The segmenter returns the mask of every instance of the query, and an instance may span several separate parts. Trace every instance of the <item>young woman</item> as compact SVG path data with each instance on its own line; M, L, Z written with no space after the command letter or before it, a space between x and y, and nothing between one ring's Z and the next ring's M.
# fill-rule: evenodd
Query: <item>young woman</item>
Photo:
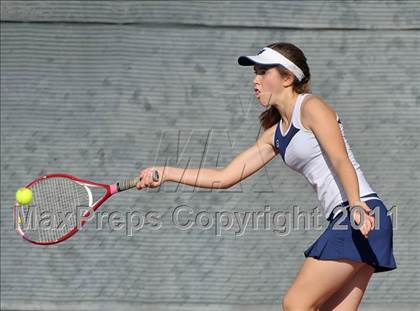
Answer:
M285 164L306 178L316 192L324 214L329 223L328 227L314 243L304 252L306 258L295 279L282 300L283 310L357 310L369 281L373 273L392 270L396 268L393 252L393 241L392 222L382 201L368 183L346 140L340 118L330 106L321 98L309 93L310 72L304 53L295 45L288 43L274 43L264 48L256 56L241 56L238 60L239 64L245 66L254 66L255 76L253 87L256 97L263 107L267 108L260 116L261 125L265 131L253 146L239 154L224 169L210 168L192 168L188 169L171 167L146 168L139 173L143 180L137 185L138 189L159 187L165 180L205 188L229 188L257 171L276 156L280 154ZM161 176L159 181L153 181L151 173L156 169Z

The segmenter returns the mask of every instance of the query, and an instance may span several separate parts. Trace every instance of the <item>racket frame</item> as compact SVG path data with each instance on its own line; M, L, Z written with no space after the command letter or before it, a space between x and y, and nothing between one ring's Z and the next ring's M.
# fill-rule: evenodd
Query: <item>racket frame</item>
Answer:
M27 237L24 232L23 232L17 219L17 208L21 206L17 202L14 206L14 220L17 233L24 239L29 242L34 244L41 245L50 245L59 243L69 238L79 231L80 228L86 223L85 219L98 209L106 200L114 194L118 192L123 191L118 189L118 182L113 184L106 184L94 182L87 180L81 179L72 175L64 173L58 173L54 174L50 174L38 177L25 186L25 187L30 189L35 183L51 178L65 178L70 179L75 182L83 186L91 186L104 188L106 190L105 194L101 196L101 198L94 203L89 208L81 217L82 221L78 224L66 234L56 240L50 241L34 241ZM91 197L90 189L88 191Z

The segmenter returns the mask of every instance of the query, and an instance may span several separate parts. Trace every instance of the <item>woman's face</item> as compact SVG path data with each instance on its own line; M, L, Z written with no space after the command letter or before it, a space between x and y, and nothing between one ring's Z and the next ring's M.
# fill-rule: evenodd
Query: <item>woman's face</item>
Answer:
M263 107L268 107L282 90L284 80L278 71L275 67L263 67L258 65L254 65L255 77L253 81L254 92L256 97L259 101Z

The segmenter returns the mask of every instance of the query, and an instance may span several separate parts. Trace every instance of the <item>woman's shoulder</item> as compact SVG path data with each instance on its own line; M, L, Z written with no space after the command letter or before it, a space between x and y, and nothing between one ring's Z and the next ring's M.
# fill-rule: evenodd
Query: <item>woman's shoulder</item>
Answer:
M309 93L305 93L304 99L302 100L302 104L305 103L311 102L312 103L324 104L328 105L327 101L320 95Z
M275 132L278 125L278 122L276 123L270 127L265 130L264 131L262 135L264 136L264 135L268 136L272 136Z
M274 142L273 138L275 134L276 129L278 125L278 123L275 123L275 124L268 128L264 130L260 137L261 141L267 144L273 145L274 147Z
M304 118L310 116L308 115L313 115L319 113L323 113L328 112L336 114L335 110L334 109L328 102L328 101L319 95L311 94L307 94L309 95L305 97L302 102L301 109L301 116Z
M304 128L308 129L311 128L311 124L318 121L322 120L326 120L324 117L331 116L338 120L338 115L334 109L322 96L310 94L310 96L306 96L302 102L301 108L300 115L301 122Z

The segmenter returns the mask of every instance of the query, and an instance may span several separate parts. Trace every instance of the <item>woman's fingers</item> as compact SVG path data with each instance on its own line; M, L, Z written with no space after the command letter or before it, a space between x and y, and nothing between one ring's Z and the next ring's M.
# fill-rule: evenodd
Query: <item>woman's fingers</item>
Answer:
M139 177L141 178L140 182L136 185L137 189L140 190L147 187L154 188L159 186L162 182L162 180L161 175L159 171L161 169L157 168L151 167L143 170L139 173Z
M145 170L142 170L139 174L140 180L137 184L136 186L138 190L140 190L146 187L146 174Z
M352 211L351 215L353 218L356 225L360 226L359 229L362 234L367 238L370 231L374 230L375 224L375 220L373 216L369 215L369 211L370 211L369 207L367 205L366 207L361 205L360 207L355 207Z
M369 215L368 218L369 216L370 224L370 231L374 230L375 226L375 220L373 216Z
M374 231L375 225L375 221L373 216L366 214L365 215L365 222L364 226L365 226L364 232L363 232L366 238L367 238L367 236L373 229Z
M143 189L144 187L144 182L143 184L144 176L144 170L143 170L141 171L140 171L139 175L140 181L136 184L136 188L139 190Z
M366 212L366 216L368 222L369 220L370 227L370 231L374 229L375 225L375 221L374 217L370 215L371 210L368 205L364 202L360 202L362 203L361 206L364 210Z
M137 183L136 188L139 190L143 189L145 187L143 182L141 181Z
M365 237L367 238L368 234L369 233L371 224L370 221L366 220L362 228L362 232Z

